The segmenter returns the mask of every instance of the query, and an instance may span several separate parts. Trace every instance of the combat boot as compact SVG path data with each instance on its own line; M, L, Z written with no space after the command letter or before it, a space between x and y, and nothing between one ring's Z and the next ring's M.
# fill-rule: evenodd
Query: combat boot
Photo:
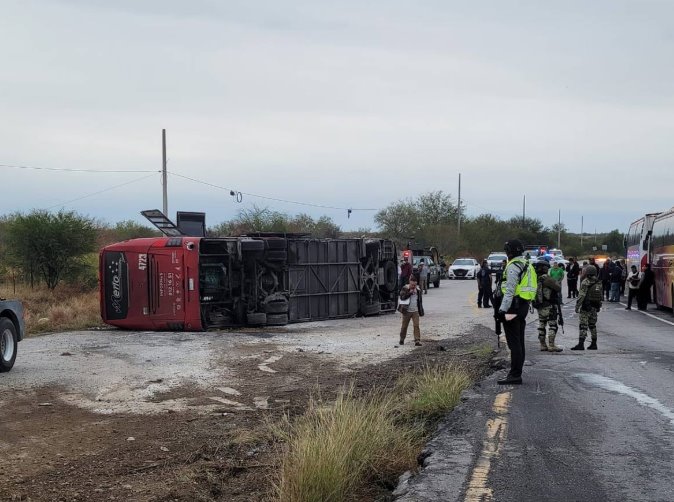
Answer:
M587 349L590 350L597 350L597 344L596 339L592 339L591 344L589 345Z
M549 350L547 345L546 344L545 340L545 336L539 336L540 346L540 351L547 351Z
M585 339L583 338L579 338L579 341L577 345L571 348L571 350L585 350L584 347L584 343Z
M565 349L560 348L562 347L557 347L557 345L555 345L555 337L553 336L549 336L548 339L548 352L560 352Z

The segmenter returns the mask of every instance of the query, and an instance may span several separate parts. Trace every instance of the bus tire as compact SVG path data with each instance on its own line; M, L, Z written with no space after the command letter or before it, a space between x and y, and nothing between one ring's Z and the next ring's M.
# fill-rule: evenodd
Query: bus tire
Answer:
M271 314L267 315L267 325L274 326L280 326L288 324L288 315L285 313L281 314Z
M385 288L388 292L393 292L397 291L398 273L396 264L392 261L386 261L384 266L384 270Z
M246 317L247 324L253 326L259 326L264 325L268 323L267 314L263 313L259 313L255 312L256 313L248 313Z
M0 319L0 372L9 372L13 367L17 354L18 337L16 328L14 324L10 319L4 317Z
M281 301L277 300L267 303L265 306L265 310L267 314L287 314L288 310L288 301Z

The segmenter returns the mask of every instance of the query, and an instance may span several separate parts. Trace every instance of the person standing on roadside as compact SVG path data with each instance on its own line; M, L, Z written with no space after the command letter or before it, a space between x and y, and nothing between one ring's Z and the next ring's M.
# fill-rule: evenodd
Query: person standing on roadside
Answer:
M605 300L609 301L610 288L611 280L610 282L612 266L611 260L607 258L599 271L598 275L599 281L601 281L603 289L603 293Z
M638 310L645 311L647 310L647 306L651 299L651 289L654 282L653 273L650 269L650 264L645 264L642 268L642 277L637 294L637 302Z
M522 384L522 370L525 358L525 338L526 318L531 300L535 298L537 287L537 277L533 268L523 256L524 247L518 239L506 241L504 248L508 261L502 275L501 293L502 298L498 313L504 329L507 343L511 353L511 367L507 376L496 383L500 385Z
M620 285L620 296L624 295L626 286L627 278L628 272L629 274L625 260L621 260L622 277L622 281Z
M400 335L399 345L403 345L406 337L409 324L411 319L413 326L414 336L415 342L415 346L421 346L420 333L420 317L424 315L422 296L421 291L417 286L416 278L412 275L409 279L409 283L401 288L400 297L401 300L409 300L409 305L402 306L402 323Z
M596 270L593 266L588 266L586 272L586 276L581 283L579 295L575 307L575 312L580 314L579 319L579 341L577 345L571 348L571 350L585 350L584 343L589 329L591 336L591 343L588 347L588 350L597 350L597 314L601 308L603 296L603 286L600 280L597 279Z
M536 297L533 301L533 306L538 312L539 324L538 331L538 335L541 351L556 352L561 352L563 349L555 345L555 340L558 329L557 319L558 319L561 300L561 283L549 275L550 265L547 260L539 260L534 266L537 276L537 288Z
M626 310L631 310L633 299L638 296L639 287L643 278L643 274L638 271L636 265L632 265L631 270L627 277L627 282L628 294L627 305Z
M476 276L478 286L478 293L477 304L478 308L484 307L485 308L489 308L492 297L492 285L491 274L487 260L483 260L480 271L479 270Z
M567 280L568 294L567 298L576 298L578 295L578 280L580 269L577 260L573 257L571 257L566 269L567 273Z
M419 286L425 295L428 293L428 280L429 270L426 266L424 258L419 261L418 272L417 272L419 279Z
M620 261L616 261L613 265L613 267L610 273L610 291L609 302L620 302L620 287L623 280L623 271L620 265Z
M403 262L400 268L401 268L400 277L401 275L401 285L405 285L408 283L413 271L412 266L409 262L409 259L406 255L403 259Z
M554 262L552 266L549 271L549 276L555 280L560 284L560 288L563 282L565 275L565 271L563 265L558 262ZM562 292L561 288L559 294L561 299Z

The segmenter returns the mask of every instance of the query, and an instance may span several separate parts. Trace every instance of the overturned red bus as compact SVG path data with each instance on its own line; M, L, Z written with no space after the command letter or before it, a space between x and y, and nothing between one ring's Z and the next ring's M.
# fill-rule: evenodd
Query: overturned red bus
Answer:
M100 299L102 319L105 323L123 328L145 330L187 330L192 331L248 325L258 326L376 314L395 311L397 300L398 280L395 245L392 241L379 239L311 239L304 236L273 236L216 238L181 236L132 239L105 247L100 253Z

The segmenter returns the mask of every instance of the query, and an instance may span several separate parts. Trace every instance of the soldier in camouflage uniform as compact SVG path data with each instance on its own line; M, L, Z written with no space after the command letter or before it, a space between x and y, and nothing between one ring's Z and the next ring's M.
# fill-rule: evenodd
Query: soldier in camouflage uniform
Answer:
M546 260L542 259L534 265L538 278L538 282L536 298L534 302L534 306L537 310L539 319L538 336L540 343L540 351L560 352L564 349L555 345L555 339L558 328L557 319L559 312L559 296L561 293L561 287L560 283L548 275L550 268L550 263ZM546 345L546 327L550 326L547 335L548 340Z
M571 350L584 350L584 343L587 336L588 327L591 334L591 343L588 347L588 350L597 350L597 314L601 307L601 299L603 296L601 288L601 283L597 278L596 268L590 264L585 270L585 278L582 280L579 293L576 304L575 312L579 314L579 341L577 345L571 348ZM595 305L591 305L591 299L594 300ZM599 299L597 305L597 295Z

